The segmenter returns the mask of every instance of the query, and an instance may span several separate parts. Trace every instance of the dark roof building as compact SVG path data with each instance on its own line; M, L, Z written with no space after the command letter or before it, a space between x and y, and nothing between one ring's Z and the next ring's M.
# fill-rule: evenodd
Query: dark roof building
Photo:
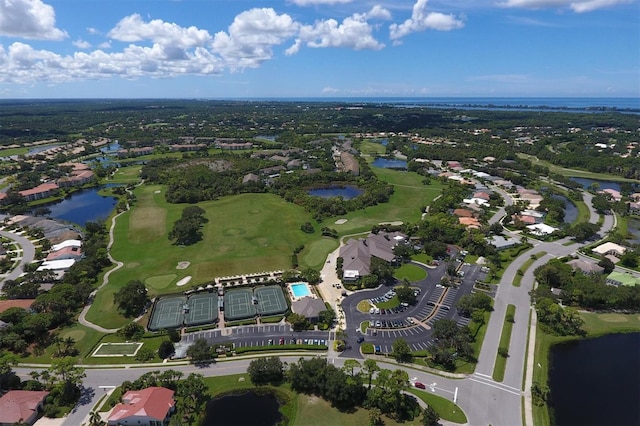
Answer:
M319 317L319 313L323 311L327 310L327 308L322 300L317 298L309 297L308 296L302 298L299 300L292 303L291 308L292 312L303 316L312 321L317 321Z

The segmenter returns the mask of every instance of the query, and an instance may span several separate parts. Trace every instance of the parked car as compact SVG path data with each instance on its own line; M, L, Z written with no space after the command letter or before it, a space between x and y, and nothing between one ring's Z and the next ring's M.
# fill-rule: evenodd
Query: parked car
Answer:
M364 340L364 337L360 336L357 340L357 343L361 343L364 342L365 338Z

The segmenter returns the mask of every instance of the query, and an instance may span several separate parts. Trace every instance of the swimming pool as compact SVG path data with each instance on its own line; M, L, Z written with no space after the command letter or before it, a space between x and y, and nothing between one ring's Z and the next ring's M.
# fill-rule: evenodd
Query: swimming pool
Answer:
M306 283L293 283L289 285L292 293L295 298L300 298L309 296L313 296L312 295L311 291Z

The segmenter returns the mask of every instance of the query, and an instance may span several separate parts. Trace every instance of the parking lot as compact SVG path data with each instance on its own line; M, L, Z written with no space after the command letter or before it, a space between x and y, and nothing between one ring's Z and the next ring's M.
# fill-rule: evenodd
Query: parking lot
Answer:
M426 279L410 284L420 290L416 293L417 303L412 306L399 306L392 309L382 309L375 307L364 313L357 310L357 304L363 300L367 300L373 305L389 301L395 295L391 287L382 287L374 290L355 293L342 301L349 329L354 329L357 336L362 336L383 354L391 352L393 341L402 337L407 343L412 351L426 350L432 343L432 327L435 322L442 319L449 319L454 321L460 326L468 325L471 320L459 315L455 306L460 297L471 292L475 281L487 277L481 266L459 262L457 286L445 287L439 283L446 269L445 261L435 267L426 268L428 275ZM359 327L363 321L369 321L369 327L364 335L360 334ZM352 350L344 356L355 356Z
M212 345L228 343L234 343L236 348L247 347L255 347L275 345L294 344L328 345L329 336L329 332L325 331L312 331L294 332L289 324L266 324L262 325L251 325L228 328L224 330L216 329L190 333L184 336L182 340L185 342L191 342L203 337Z

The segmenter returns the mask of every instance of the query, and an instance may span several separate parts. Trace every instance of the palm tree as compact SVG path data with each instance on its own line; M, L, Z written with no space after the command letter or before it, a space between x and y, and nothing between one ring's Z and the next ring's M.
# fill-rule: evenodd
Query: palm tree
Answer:
M102 419L100 415L97 411L92 411L90 414L89 421L89 425L87 426L103 426L107 424L102 420Z

